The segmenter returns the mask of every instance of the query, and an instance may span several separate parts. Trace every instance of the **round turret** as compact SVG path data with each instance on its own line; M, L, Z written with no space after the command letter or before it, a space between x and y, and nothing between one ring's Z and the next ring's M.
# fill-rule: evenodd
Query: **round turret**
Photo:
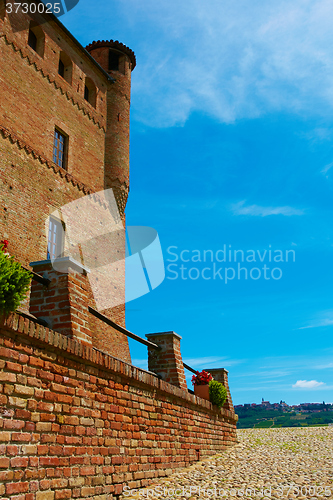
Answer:
M129 48L120 42L111 40L107 41L94 41L85 48L103 68L106 71L111 74L115 71L125 74L127 68L123 67L126 60L128 68L131 72L136 66L136 58L134 52Z
M120 42L111 40L112 41L96 41L87 46L86 49L91 55L110 76L114 79L114 83L110 85L107 95L107 123L105 161L105 189L112 188L114 192L121 215L124 213L128 195L129 187L129 142L130 108L131 78L131 73L136 65L136 58L133 51Z

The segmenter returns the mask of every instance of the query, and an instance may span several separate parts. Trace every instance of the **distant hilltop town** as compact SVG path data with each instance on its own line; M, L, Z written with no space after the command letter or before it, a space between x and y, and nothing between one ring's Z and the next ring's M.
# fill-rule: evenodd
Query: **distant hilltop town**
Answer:
M261 404L252 403L241 405L236 405L234 408L239 417L238 424L238 428L257 428L280 427L297 427L319 425L333 425L333 404L327 404L323 401L322 403L302 403L298 405L289 405L284 401L281 400L280 403L271 403L262 399Z
M251 403L242 405L235 405L234 407L236 411L240 409L247 409L251 408L266 409L272 410L277 409L281 410L285 412L296 411L304 413L314 412L327 411L333 410L333 404L327 404L323 401L322 403L302 403L298 405L289 405L281 400L280 403L270 403L269 401L265 401L262 397L262 402L259 404L255 403Z

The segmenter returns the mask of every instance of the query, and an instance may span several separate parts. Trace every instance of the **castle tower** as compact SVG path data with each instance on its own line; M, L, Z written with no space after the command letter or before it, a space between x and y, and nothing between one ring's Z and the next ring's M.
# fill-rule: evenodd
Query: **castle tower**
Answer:
M114 192L121 215L123 215L127 200L129 188L129 134L130 110L131 73L136 64L136 59L133 51L118 41L101 41L93 42L85 48L91 55L110 76L114 79L114 83L110 85L107 94L107 127L105 149L105 168L104 185L105 189L112 188Z

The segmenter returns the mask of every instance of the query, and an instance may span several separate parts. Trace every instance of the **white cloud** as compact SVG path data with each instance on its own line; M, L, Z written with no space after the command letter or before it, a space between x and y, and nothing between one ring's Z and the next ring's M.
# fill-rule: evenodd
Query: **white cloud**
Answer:
M302 327L299 328L300 330L303 329L315 328L329 326L333 325L333 320L331 319L322 319L324 320L319 320L309 325Z
M248 371L243 373L249 373L250 376L255 376L267 370L272 370L281 371L281 373L286 372L286 375L292 375L293 379L298 374L309 369L314 370L319 370L333 368L332 357L333 353L331 349L326 349L319 351L315 354L314 352L306 356L302 355L297 356L297 355L270 357L260 359L261 364L256 367L254 372L252 373Z
M231 123L240 118L256 117L271 111L295 112L303 114L316 113L328 115L332 113L333 103L333 3L329 0L278 0L271 2L240 0L236 3L232 0L212 0L205 2L198 0L159 2L151 0L129 0L120 4L124 9L122 13L130 28L141 33L134 48L138 58L138 65L133 74L133 109L135 118L149 125L160 127L184 124L191 113L197 111L209 114L222 122Z
M232 205L231 209L234 215L243 215L258 216L263 217L273 215L281 215L288 216L299 215L303 215L305 211L288 206L284 206L276 207L253 205L245 206L245 201L240 202Z
M333 325L333 310L328 310L320 313L322 317L315 319L307 325L302 327L298 328L299 330L313 328L325 327Z
M333 368L333 363L328 363L326 364L315 366L316 369L326 369Z
M320 387L324 385L326 385L322 382L319 382L315 380L308 381L306 380L299 380L291 387L296 388L314 389Z
M222 367L225 368L233 366L242 363L242 360L230 360L225 357L215 356L208 356L206 357L191 358L183 359L183 362L194 368L198 368L200 370L207 368L218 368ZM147 358L143 359L136 358L132 360L132 364L137 367L148 371L148 362Z
M144 370L148 370L148 360L146 359L132 359L132 365L142 369Z
M326 174L333 166L333 162L332 162L328 164L321 170L321 173Z
M223 367L224 368L236 365L242 362L242 360L230 360L225 357L211 356L206 357L192 358L183 359L183 362L194 368L200 367L200 369L211 368L219 368Z

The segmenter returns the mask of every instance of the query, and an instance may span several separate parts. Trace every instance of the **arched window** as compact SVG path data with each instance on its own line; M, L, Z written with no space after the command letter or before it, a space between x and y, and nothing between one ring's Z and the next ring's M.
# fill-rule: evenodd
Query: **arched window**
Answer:
M45 36L43 31L40 26L38 26L36 22L31 21L29 28L28 37L28 45L38 54L42 57L44 56Z
M92 106L96 108L96 96L97 92L96 91L96 87L93 81L88 77L86 77L85 81L84 96L85 100L89 102Z
M59 53L58 74L63 78L69 83L71 84L72 82L72 62L68 55L64 52L63 51Z

